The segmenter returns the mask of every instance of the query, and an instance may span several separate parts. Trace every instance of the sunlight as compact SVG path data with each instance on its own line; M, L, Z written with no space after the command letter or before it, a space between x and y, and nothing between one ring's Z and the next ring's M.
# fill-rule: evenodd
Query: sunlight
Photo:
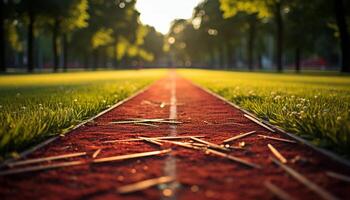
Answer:
M191 18L193 10L202 0L138 0L136 4L136 8L140 13L140 19L142 23L150 25L155 27L157 31L162 32L160 33L166 34L170 28L171 22L175 19L186 19Z

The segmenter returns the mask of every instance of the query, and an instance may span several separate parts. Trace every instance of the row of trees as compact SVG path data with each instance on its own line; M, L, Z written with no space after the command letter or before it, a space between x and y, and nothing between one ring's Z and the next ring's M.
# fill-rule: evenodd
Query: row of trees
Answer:
M152 62L159 59L162 55L163 44L164 36L157 32L153 27L142 25L139 21L139 14L135 9L135 0L18 0L0 0L0 71L6 71L6 66L23 65L27 67L28 72L32 72L34 68L40 65L44 67L51 66L55 72L61 67L66 70L68 66L88 67L92 68L109 66L118 67L121 62L125 65L130 63L135 60L139 62Z
M69 67L84 67L88 68L107 67L124 67L132 65L168 65L230 68L239 67L252 70L266 68L273 66L279 71L294 64L296 71L300 71L301 65L311 65L304 62L309 58L315 58L328 61L323 65L339 67L342 72L350 72L350 49L349 28L348 24L350 17L346 9L350 7L350 2L343 0L316 0L312 1L296 0L204 0L195 9L192 18L188 20L180 19L174 21L171 28L166 36L159 33L152 27L144 25L139 22L139 14L135 9L135 0L0 0L0 71L6 71L6 66L25 66L30 73L36 68L51 68L56 72L61 67L64 71Z
M170 39L168 46L172 55L179 65L188 65L228 67L242 66L252 70L256 68L261 68L265 65L270 66L274 65L278 71L282 71L285 65L294 63L296 71L300 71L301 61L306 58L319 57L328 60L327 65L333 65L340 66L342 72L350 72L349 29L347 23L350 19L349 13L345 9L350 7L349 1L339 0L318 0L312 1L292 0L205 0L196 7L192 20L175 20L168 35Z

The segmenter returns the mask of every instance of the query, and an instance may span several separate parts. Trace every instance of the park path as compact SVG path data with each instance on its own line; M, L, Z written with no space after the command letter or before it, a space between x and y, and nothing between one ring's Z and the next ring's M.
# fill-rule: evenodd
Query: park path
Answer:
M326 171L333 171L344 174L350 174L350 170L315 151L299 143L291 143L261 138L258 134L292 140L279 132L274 133L244 117L244 113L192 84L172 71L165 77L151 85L148 89L121 105L94 120L47 145L31 154L29 158L38 158L77 152L87 152L86 156L54 161L41 165L48 165L68 161L82 161L91 160L91 155L101 148L98 158L172 148L170 153L135 159L96 164L89 163L49 170L17 174L4 176L0 176L0 199L189 199L276 199L274 193L265 186L267 181L282 189L295 199L322 199L319 194L311 190L294 178L288 175L284 169L271 161L270 157L274 157L266 144L272 144L288 161L287 165L325 190L326 194L320 194L325 198L331 199L335 197L341 199L347 199L350 195L350 183L326 175ZM135 138L140 137L198 135L207 136L201 139L217 144L221 144L223 140L250 131L257 132L228 144L236 146L245 142L243 149L233 150L227 153L260 166L261 168L252 168L213 154L208 154L201 151L164 143L161 147L145 141L105 143L106 141ZM116 189L127 184L168 175L176 178L175 181L129 194L119 194ZM179 124L158 124L154 126L143 124L111 124L110 122L124 120L130 118L169 118L183 123Z

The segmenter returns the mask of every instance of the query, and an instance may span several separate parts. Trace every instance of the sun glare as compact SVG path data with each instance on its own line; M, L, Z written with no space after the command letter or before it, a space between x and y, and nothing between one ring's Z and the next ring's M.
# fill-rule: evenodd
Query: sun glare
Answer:
M155 27L157 31L162 32L160 33L166 34L169 30L171 23L174 19L187 19L192 17L193 9L203 0L138 0L136 4L136 8L140 13L140 19L142 23L150 25Z

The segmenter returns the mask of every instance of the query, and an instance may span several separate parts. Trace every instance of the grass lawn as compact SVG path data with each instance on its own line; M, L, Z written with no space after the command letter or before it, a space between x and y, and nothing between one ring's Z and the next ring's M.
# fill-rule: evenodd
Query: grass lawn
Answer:
M190 70L184 69L178 71L183 76L205 87L262 118L267 120L271 123L279 126L290 132L298 135L311 141L315 144L333 150L350 158L350 76L322 75L303 74L305 75L288 74L266 73L232 72L205 70Z
M166 74L166 70L127 70L123 71L108 71L44 74L22 75L0 75L0 157L11 154L16 155L15 151L20 151L50 136L60 134L87 118L91 117L121 100L127 97Z

